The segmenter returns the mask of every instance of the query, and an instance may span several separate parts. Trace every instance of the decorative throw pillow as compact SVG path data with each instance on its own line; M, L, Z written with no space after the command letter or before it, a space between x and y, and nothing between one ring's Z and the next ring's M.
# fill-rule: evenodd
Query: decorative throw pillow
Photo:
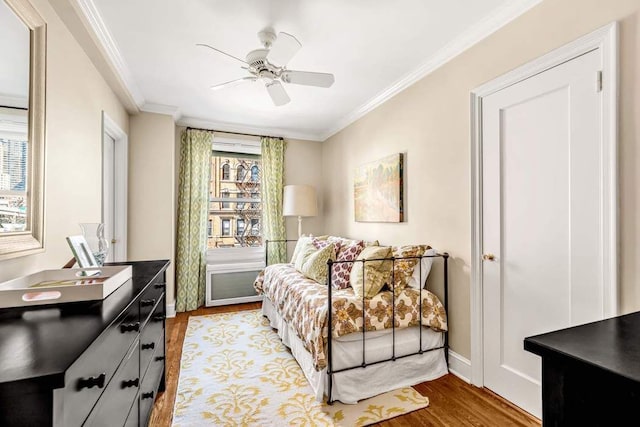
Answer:
M321 284L326 285L328 273L327 261L336 259L335 247L331 244L321 249L316 250L314 253L307 257L300 271L307 277Z
M379 292L389 278L393 263L389 260L379 260L390 257L391 247L374 246L370 246L364 248L356 260L374 260L376 261L355 262L350 275L350 282L356 295L360 298L364 297L371 298Z
M355 263L349 262L340 262L333 264L332 268L331 281L333 287L339 289L347 289L350 285L350 273ZM337 252L336 261L353 261L358 257L364 248L364 241L358 241L346 246L340 245L340 246Z
M299 254L303 246L305 246L307 243L312 241L313 236L309 235L302 235L298 240L294 249L294 251L291 260L291 264L295 265Z
M390 276L389 283L389 288L392 289L392 283L395 283L395 292L398 293L407 287L414 273L415 268L420 261L420 257L425 253L425 251L431 247L424 245L407 245L403 246L392 246L391 256L395 258L407 258L403 259L395 260L392 271L392 275L393 281Z
M418 289L425 285L427 279L431 269L433 262L433 258L429 257L424 257L421 261L421 266L420 268L416 265L412 276L410 280L408 281L407 286L411 288ZM434 249L431 248L426 250L423 256L435 256L438 252Z
M327 240L331 242L340 244L341 246L345 246L353 244L357 242L356 240L349 239L337 236L328 236Z
M313 244L312 239L308 238L302 243L299 251L298 251L296 259L294 265L297 271L301 271L306 260L318 250Z
M322 239L317 237L313 237L312 240L313 245L318 249L321 249L326 247L329 245L334 244L336 247L336 252L338 252L340 244L339 242L332 242L326 239Z

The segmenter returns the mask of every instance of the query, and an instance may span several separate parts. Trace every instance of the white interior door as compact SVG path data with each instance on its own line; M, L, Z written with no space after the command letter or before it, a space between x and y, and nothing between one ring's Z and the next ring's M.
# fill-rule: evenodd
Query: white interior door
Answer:
M115 147L116 143L115 139L105 132L103 139L103 218L105 237L109 243L110 249L106 258L107 262L114 262L114 251L116 250L117 240L115 235L116 225L116 187L115 182L116 178L115 157Z
M127 208L128 186L128 139L127 134L103 112L103 204L102 221L105 225L105 236L110 245L110 249L106 261L111 262L127 261Z
M523 350L523 339L527 336L604 318L603 229L603 201L602 168L603 163L602 94L597 83L602 66L600 54L597 49L482 98L482 246L485 259L482 266L483 332L483 370L485 386L536 416L541 417L541 363L538 357Z

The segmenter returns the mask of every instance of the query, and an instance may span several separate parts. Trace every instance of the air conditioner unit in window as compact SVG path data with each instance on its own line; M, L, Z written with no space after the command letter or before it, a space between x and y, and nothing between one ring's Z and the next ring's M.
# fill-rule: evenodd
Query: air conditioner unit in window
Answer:
M264 267L264 262L251 262L247 263L219 264L207 265L206 276L206 306L215 306L242 303L260 301L262 300L262 296L256 294L253 284L255 279L259 273Z

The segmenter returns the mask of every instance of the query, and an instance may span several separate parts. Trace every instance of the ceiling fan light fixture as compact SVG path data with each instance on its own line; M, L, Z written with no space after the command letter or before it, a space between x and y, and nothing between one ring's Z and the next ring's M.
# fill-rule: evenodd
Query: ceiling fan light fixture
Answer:
M334 82L333 74L302 71L288 70L286 65L302 46L300 42L291 34L281 32L277 34L270 28L266 28L258 33L259 38L265 48L251 50L246 56L246 62L241 59L206 44L198 44L237 60L243 63L242 68L248 71L250 75L224 83L211 86L212 91L237 85L246 81L254 81L261 80L264 84L275 106L286 105L290 100L282 83L329 88Z

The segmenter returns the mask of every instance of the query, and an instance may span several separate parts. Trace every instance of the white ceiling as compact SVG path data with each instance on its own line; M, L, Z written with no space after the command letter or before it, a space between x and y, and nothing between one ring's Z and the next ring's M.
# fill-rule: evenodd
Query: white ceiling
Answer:
M130 75L129 90L140 94L144 101L143 110L177 110L183 121L190 123L208 123L224 130L262 129L272 134L323 140L434 68L495 30L537 2L533 0L377 0L244 0L240 1L218 0L77 0L95 7L113 41L112 52L121 56L121 70ZM256 33L268 26L292 34L302 43L302 48L288 64L289 69L328 72L335 74L335 84L327 89L286 84L291 100L289 104L279 107L273 105L261 83L250 83L217 91L208 90L209 86L247 75L238 62L194 44L207 43L242 59L251 50L261 47Z

